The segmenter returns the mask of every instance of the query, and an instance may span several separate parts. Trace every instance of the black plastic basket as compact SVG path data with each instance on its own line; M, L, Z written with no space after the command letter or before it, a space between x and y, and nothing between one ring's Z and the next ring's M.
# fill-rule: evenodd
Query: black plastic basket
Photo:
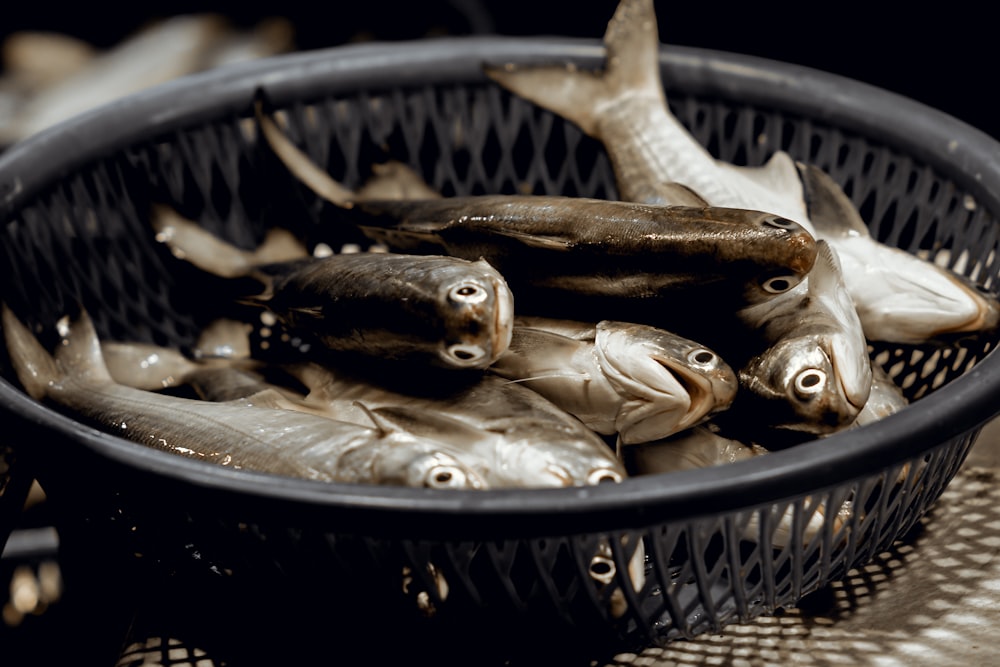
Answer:
M884 347L871 352L918 403L875 424L735 464L582 489L457 492L317 483L213 467L101 434L31 400L19 390L5 360L0 396L6 439L43 484L58 514L64 539L97 557L222 591L229 600L284 600L282 624L239 626L285 632L320 627L343 613L389 637L406 627L421 636L479 638L512 653L518 645L634 647L704 633L786 607L880 553L914 526L955 474L984 423L998 413L995 340L983 336L940 348ZM291 226L307 237L323 220L325 205L276 166L253 132L252 102L259 89L289 118L291 136L338 180L355 187L369 175L371 165L393 157L414 166L444 195L523 191L615 198L614 176L599 144L557 117L505 92L483 77L482 63L572 62L581 68L601 68L604 48L594 40L473 37L411 43L357 45L277 57L180 79L73 119L8 150L0 159L0 194L2 297L33 325L50 326L77 303L83 303L106 338L186 345L212 316L202 275L184 270L153 237L148 220L149 201L166 201L232 242L251 248L269 225ZM807 68L720 52L670 46L660 52L665 84L673 111L717 157L742 164L760 164L777 148L825 169L846 188L879 240L940 259L986 286L995 286L1000 205L1000 145L984 134L940 112L876 88ZM645 583L635 591L627 567L639 542L645 550ZM602 548L613 564L607 582L596 582L590 569L595 551ZM781 519L792 521L788 541L773 539ZM826 511L820 529L805 529L816 511ZM854 508L839 524L833 516L846 501Z

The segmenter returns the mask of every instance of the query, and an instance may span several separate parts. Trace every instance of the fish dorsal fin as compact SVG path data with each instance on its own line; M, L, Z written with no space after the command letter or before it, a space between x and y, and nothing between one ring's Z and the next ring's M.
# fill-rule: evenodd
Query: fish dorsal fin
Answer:
M814 165L799 162L797 166L802 186L802 195L811 221L818 235L825 237L844 237L853 235L870 236L870 232L856 207L840 186L825 171Z
M786 151L778 150L764 164L758 167L743 167L742 171L745 177L755 181L763 187L774 192L779 196L787 198L791 201L802 201L802 185L796 163Z
M81 309L77 317L69 321L64 333L62 343L56 350L54 356L57 363L68 375L77 375L89 381L100 382L109 382L113 381L104 361L100 341L92 320L86 310Z
M37 401L45 396L50 383L56 382L62 374L54 359L31 332L12 311L7 304L2 303L2 322L7 351L16 375L26 393Z
M264 113L262 102L258 99L255 103L255 112L258 124L268 144L290 172L298 178L317 195L340 208L350 208L356 198L355 194L335 180L315 163L289 139L272 118Z

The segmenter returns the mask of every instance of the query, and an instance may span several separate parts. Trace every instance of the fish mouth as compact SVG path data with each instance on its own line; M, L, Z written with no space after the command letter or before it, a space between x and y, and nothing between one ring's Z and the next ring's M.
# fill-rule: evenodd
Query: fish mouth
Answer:
M493 360L498 358L507 351L512 340L514 321L514 299L513 294L506 282L502 280L493 280L493 285L496 305L494 319L492 324Z

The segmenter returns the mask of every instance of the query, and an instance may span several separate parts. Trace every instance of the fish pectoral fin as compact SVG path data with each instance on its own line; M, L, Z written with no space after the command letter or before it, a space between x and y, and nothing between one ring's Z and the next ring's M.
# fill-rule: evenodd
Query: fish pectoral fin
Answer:
M498 230L496 234L508 237L521 243L526 246L549 250L568 251L574 246L574 241L568 237L555 235L538 234L519 232L515 230Z
M404 432L419 437L431 438L439 442L445 442L467 448L484 435L482 430L455 418L400 406L383 406L372 409L366 407L360 402L356 402L381 430Z
M823 170L814 165L797 162L796 165L801 183L802 195L810 220L818 235L825 237L842 237L854 233L866 237L870 237L870 231L861 216L857 208L836 181Z

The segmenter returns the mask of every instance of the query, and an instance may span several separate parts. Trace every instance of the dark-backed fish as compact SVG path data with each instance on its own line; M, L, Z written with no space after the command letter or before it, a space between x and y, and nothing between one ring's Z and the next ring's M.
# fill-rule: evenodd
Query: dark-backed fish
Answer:
M505 277L517 293L520 307L529 299L547 306L563 295L601 298L606 301L659 298L681 298L681 294L710 294L741 304L761 302L790 289L806 275L815 260L815 244L810 234L793 221L762 211L710 206L666 206L562 196L488 195L407 200L361 198L334 180L293 144L258 105L258 121L270 145L292 172L315 193L335 205L344 219L371 239L398 253L438 253L468 259L484 258Z
M489 368L494 374L521 383L544 396L597 432L606 435L618 434L620 444L626 445L658 439L687 428L728 407L735 397L738 384L735 372L713 351L699 343L666 330L646 325L604 320L595 325L536 317L516 318L510 348Z
M53 357L5 305L2 314L7 347L18 378L28 395L51 404L81 422L148 447L223 466L317 480L475 490L485 486L481 479L436 443L372 419L368 425L338 421L287 410L271 410L234 403L212 403L136 389L115 382L104 365L100 343L86 312L73 322Z
M481 369L493 362L509 345L514 299L503 277L484 260L471 261L453 257L383 253L336 254L324 257L300 256L304 252L283 236L271 237L253 253L230 245L167 208L154 210L153 223L159 239L168 244L176 255L209 272L231 278L246 276L258 280L261 292L241 297L271 311L287 328L307 333L330 350L358 352L382 358L423 361L448 368Z

